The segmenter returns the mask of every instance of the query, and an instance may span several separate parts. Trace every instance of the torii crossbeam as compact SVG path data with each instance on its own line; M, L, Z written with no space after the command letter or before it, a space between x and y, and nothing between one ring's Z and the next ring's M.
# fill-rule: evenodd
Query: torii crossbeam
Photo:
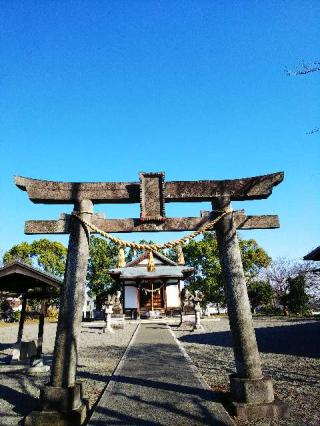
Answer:
M102 182L98 183L60 182L32 179L18 176L14 180L18 187L27 192L31 202L47 204L73 204L78 217L109 233L136 232L189 231L197 230L205 223L225 211L225 215L213 226L216 232L224 279L230 326L233 338L237 374L230 376L230 386L235 414L249 418L260 412L274 418L284 410L274 402L273 389L271 379L262 376L261 365L254 331L236 229L262 229L279 227L278 217L274 215L254 216L247 216L244 211L230 212L230 202L268 198L274 187L283 181L283 172L261 176L232 180L172 181L164 182L164 172L159 173L140 173L138 182ZM80 385L76 383L77 350L84 296L86 274L89 250L89 240L90 230L80 221L69 214L63 213L58 220L33 220L26 222L25 230L26 234L70 234L65 280L61 297L59 318L50 384L44 387L42 394L42 402L43 412L34 412L25 419L32 424L39 424L42 417L48 418L49 412L56 412L66 419L66 424L81 424L85 417L85 407L80 398ZM212 201L212 212L202 212L199 217L167 218L165 212L166 202L200 202ZM140 218L109 219L100 214L93 214L93 204L115 204L140 203Z

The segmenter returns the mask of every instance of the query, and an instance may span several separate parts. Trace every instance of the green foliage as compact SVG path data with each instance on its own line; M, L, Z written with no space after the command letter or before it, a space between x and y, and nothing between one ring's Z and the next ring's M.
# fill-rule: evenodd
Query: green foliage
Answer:
M275 315L279 316L283 314L282 309L273 305L272 303L268 303L270 304L266 304L262 305L261 309L259 312L264 315Z
M239 243L240 247L243 266L246 277L248 283L252 280L254 280L258 273L261 268L266 268L271 262L271 258L267 254L264 249L260 247L254 239L246 240L239 239Z
M220 303L224 300L222 275L220 266L217 242L214 234L210 233L205 233L203 237L200 241L193 240L184 247L184 255L186 264L195 268L195 270L193 278L189 280L188 287L191 291L200 290L204 295L203 303L210 302Z
M290 312L296 314L306 314L308 311L308 307L309 297L306 292L307 286L306 279L306 275L301 274L293 278L288 278L288 293L286 296L287 300L287 304Z
M15 245L4 254L3 259L4 264L9 263L15 260L21 260L27 264L36 266L45 271L58 276L62 276L64 272L67 252L66 248L62 243L48 240L49 239L39 239L41 240L36 240L31 243L23 242L17 245Z
M110 276L108 272L110 268L115 268L117 264L118 254L118 246L110 241L95 236L91 236L90 240L89 257L87 277L88 286L91 292L97 296L97 304L101 303L101 299L107 295L107 293L116 291L117 287L116 283Z
M223 278L219 258L219 254L217 240L215 234L211 232L206 232L200 241L193 240L184 247L184 253L186 264L195 268L194 279L190 280L188 287L191 291L200 290L204 293L204 303L210 302L217 303L224 303ZM267 266L270 262L270 258L262 248L258 245L256 241L252 240L240 240L240 247L245 274L248 283L254 279L261 268Z
M267 305L271 304L272 298L273 293L272 288L268 282L260 281L252 281L248 286L248 294L250 301L251 309L253 313L254 313L257 307L263 305Z
M46 239L41 239L31 243L31 257L36 258L37 264L41 267L47 272L51 273L57 276L61 276L64 274L67 251L66 247L60 242L50 241Z
M3 263L6 264L11 262L15 260L20 260L30 265L32 265L31 249L31 245L30 244L26 242L22 242L22 243L15 245L9 250L4 253L3 259Z

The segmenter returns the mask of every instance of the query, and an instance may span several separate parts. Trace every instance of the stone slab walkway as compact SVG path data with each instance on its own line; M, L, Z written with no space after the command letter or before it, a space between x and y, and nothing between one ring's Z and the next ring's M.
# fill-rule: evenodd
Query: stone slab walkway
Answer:
M223 407L217 400L215 393L210 390L180 345L175 338L168 325L163 323L140 324L127 350L99 402L88 424L89 426L98 425L147 425L151 426L170 425L180 426L187 425L235 425Z

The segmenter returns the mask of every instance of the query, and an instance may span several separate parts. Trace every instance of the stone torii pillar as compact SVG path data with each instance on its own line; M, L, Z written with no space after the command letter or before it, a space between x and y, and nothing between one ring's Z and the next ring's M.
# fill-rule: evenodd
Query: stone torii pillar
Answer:
M284 404L274 401L273 385L270 377L263 377L255 333L253 325L246 283L242 262L241 255L234 218L234 213L230 212L219 221L215 227L225 288L230 326L232 337L236 368L236 374L230 375L231 404L235 415L239 418L247 420L262 417L272 418L286 415L287 408ZM230 209L230 197L220 197L213 200L213 209L224 211Z
M60 306L50 383L41 390L42 411L34 411L25 418L25 426L49 424L73 425L82 424L86 417L86 405L82 399L82 390L81 383L76 383L76 374L78 351L78 343L82 316L82 312L85 296L85 283L89 251L89 234L80 221L74 218L70 226L70 234L65 276L60 298ZM74 209L79 212L81 218L90 221L93 210L92 202L88 200L82 200L74 204Z

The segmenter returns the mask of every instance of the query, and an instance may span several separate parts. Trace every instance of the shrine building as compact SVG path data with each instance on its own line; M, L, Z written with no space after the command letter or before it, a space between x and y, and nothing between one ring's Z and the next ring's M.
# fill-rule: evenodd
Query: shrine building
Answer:
M154 313L164 314L166 315L181 310L181 291L184 285L184 280L192 275L194 268L178 264L160 253L153 251L153 255L155 267L155 272L149 272L147 268L148 260L148 252L145 252L140 256L128 263L124 267L109 270L109 274L121 285L123 297L123 309L126 314L136 318L153 316Z

